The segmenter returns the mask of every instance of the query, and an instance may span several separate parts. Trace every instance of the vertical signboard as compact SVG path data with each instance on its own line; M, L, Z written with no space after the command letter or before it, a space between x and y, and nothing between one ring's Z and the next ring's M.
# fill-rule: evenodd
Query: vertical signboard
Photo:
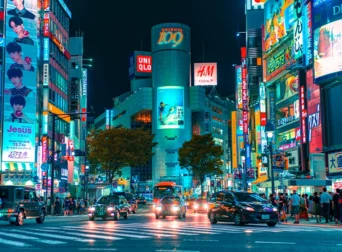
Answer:
M242 109L242 71L241 66L237 66L235 67L236 79L236 93L237 109Z
M176 86L167 86L163 87L158 87L157 90L157 116L158 120L157 121L158 129L184 129L184 87Z
M2 160L6 162L23 162L30 163L35 162L35 156L36 115L37 59L37 0L27 0L25 1L7 1L6 16L6 24L10 25L6 30L6 37L5 70L6 76L4 86L4 112L3 135L3 141Z
M313 54L312 45L313 41L312 32L312 5L311 1L308 1L304 6L303 15L304 25L303 23L304 33L304 49L305 61L305 65L310 65L313 61Z
M246 53L246 48L244 47L242 48L241 49L241 54L242 62L241 66L242 78L242 100L243 120L243 132L245 136L246 139L244 140L247 140L248 130L248 109L249 111L248 104L248 91L247 76Z
M323 145L322 131L320 101L320 87L313 83L313 70L311 69L306 72L307 94L307 99L308 121L308 135L309 149L310 153L321 152Z
M294 17L293 17L295 21L294 24L293 33L294 45L293 50L295 60L303 56L303 35L304 31L303 22L303 5L302 0L294 0Z
M237 168L238 167L237 158L237 130L236 130L238 126L237 124L237 120L236 111L232 111L231 113L232 119L231 125L232 129L232 165L233 169Z
M301 110L300 108L301 114L301 136L302 142L304 145L307 141L306 130L306 122L307 112L305 104L305 86L301 85L303 86L300 86L300 102Z

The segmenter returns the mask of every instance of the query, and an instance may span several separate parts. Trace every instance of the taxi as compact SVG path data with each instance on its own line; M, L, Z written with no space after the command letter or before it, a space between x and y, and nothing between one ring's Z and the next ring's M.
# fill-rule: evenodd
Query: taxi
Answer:
M99 199L96 203L88 208L88 216L90 221L94 221L96 217L97 218L102 218L104 221L108 218L113 218L113 219L118 221L119 217L123 217L125 219L129 218L128 217L129 205L125 197L117 195L107 195L109 196L104 196L100 198Z
M183 199L177 196L164 196L155 207L154 210L156 218L157 220L161 217L166 218L166 216L176 216L179 218L177 219L185 218L186 214L187 208Z

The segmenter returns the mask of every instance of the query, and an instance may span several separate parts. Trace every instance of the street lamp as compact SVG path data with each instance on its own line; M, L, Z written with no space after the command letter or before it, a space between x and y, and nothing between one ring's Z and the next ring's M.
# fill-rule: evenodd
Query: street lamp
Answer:
M268 121L265 127L265 131L267 136L268 147L270 152L270 158L269 163L270 161L271 177L272 189L272 193L275 193L274 177L273 164L273 141L274 131L275 131L273 123L272 123Z
M247 32L237 32L236 37L239 37L241 33L242 34L247 34Z

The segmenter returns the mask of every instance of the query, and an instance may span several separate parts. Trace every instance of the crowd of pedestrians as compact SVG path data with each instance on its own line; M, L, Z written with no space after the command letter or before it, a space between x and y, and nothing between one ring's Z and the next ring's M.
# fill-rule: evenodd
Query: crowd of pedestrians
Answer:
M57 196L54 205L54 213L56 216L61 215L68 216L76 214L84 214L89 205L90 201L87 199L68 197L63 198L65 199L61 199ZM91 205L93 202L90 203Z
M323 217L325 219L325 223L335 222L335 224L342 224L342 190L336 189L335 193L332 192L328 193L326 188L323 188L323 191L318 193L316 191L311 197L306 194L298 195L295 189L289 196L287 193L270 194L268 199L269 203L278 208L278 214L279 222L287 222L288 215L295 218L294 224L299 224L301 218L308 221L310 216L316 219L317 224L321 222ZM262 197L266 199L266 194L261 194Z

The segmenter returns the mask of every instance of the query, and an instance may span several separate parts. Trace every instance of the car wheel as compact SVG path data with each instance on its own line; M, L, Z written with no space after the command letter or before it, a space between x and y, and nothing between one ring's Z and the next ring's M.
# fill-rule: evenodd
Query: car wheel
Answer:
M106 217L102 217L102 220L106 220L108 218Z
M275 227L277 223L275 222L270 222L266 224L270 227Z
M23 211L20 211L17 216L17 218L15 224L18 226L22 226L24 223L24 215Z
M167 216L163 215L163 219L167 218L165 217Z
M127 213L124 217L124 218L126 221L128 217Z
M44 223L45 219L45 213L46 212L42 211L41 210L40 215L37 219L36 217L36 221L39 225L40 224Z
M186 218L186 212L184 212L183 217L184 218Z
M156 219L159 219L159 216L157 214L155 215ZM163 217L164 217L164 216L163 215Z
M234 224L237 225L243 225L243 222L241 220L241 215L238 213L237 212L234 216Z
M117 211L114 215L114 220L118 220L118 214Z
M89 217L89 221L94 221L95 217Z
M194 209L194 213L197 213L196 209L195 211Z
M212 224L216 224L217 222L217 218L216 220L215 216L213 212L210 212L209 217L210 223Z

